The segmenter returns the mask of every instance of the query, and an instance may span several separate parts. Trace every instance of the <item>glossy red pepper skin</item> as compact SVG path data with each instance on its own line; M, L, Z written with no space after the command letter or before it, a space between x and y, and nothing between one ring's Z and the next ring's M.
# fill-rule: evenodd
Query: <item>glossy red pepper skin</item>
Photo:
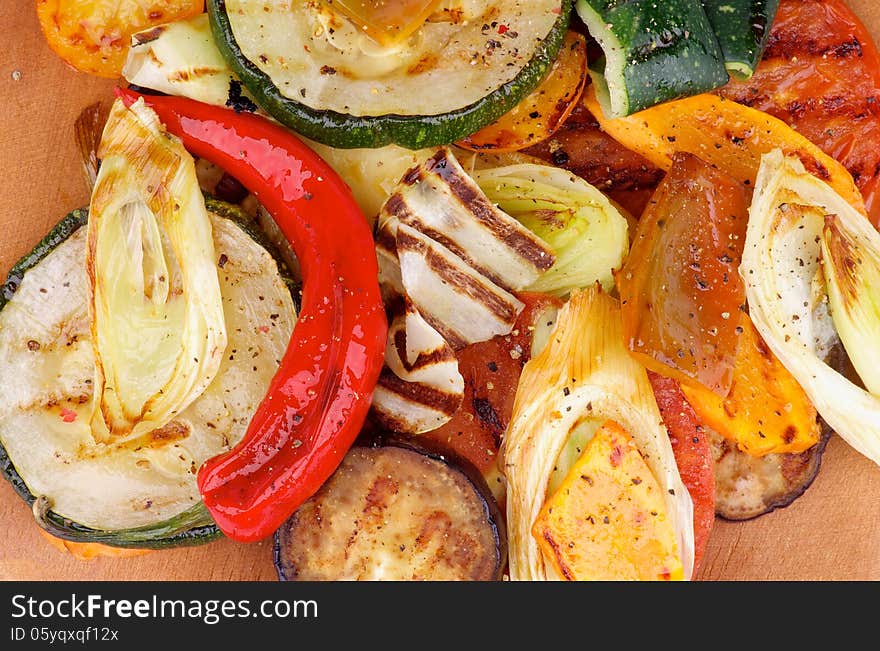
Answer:
M377 260L371 230L347 186L321 158L289 131L261 117L217 107L182 98L142 96L170 132L180 138L187 149L228 171L262 202L290 242L300 264L303 282L301 311L285 355L241 442L233 450L206 461L198 472L198 484L203 500L221 530L236 541L257 541L270 535L330 477L361 430L383 362L387 324L378 284ZM142 95L128 90L116 91L129 106Z

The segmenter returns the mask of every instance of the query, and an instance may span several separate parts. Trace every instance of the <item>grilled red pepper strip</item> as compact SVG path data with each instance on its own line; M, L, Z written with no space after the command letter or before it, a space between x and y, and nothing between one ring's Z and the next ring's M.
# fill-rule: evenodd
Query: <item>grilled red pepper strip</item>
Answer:
M715 518L715 489L714 466L711 447L705 432L694 410L686 400L677 380L649 371L648 374L663 421L667 429L681 478L692 499L695 541L694 573L696 573L704 553Z
M205 503L222 532L238 541L255 541L270 535L333 473L361 429L383 361L387 325L377 279L377 262L371 230L346 185L324 161L290 132L261 117L220 108L182 98L142 96L170 132L179 137L190 152L219 166L239 180L269 211L292 246L302 269L303 291L301 311L284 358L242 441L231 451L206 461L198 472L198 486ZM120 89L117 93L129 106L141 95Z

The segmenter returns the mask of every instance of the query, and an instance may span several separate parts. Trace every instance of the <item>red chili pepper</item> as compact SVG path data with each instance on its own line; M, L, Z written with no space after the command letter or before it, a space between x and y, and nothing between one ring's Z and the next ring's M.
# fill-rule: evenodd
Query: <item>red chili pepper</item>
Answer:
M303 291L301 311L284 358L242 441L231 451L206 461L198 472L198 483L204 502L223 533L238 541L255 541L270 535L331 476L361 429L383 361L387 325L377 279L378 270L372 234L348 187L321 158L290 132L263 118L180 98L143 96L171 134L178 136L188 150L228 171L256 196L273 217L292 246L302 269ZM129 106L142 96L133 91L117 89L117 95Z

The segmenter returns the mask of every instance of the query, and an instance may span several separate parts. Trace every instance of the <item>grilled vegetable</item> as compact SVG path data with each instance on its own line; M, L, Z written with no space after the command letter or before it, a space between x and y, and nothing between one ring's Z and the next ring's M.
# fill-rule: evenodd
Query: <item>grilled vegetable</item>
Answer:
M449 149L442 149L421 165L408 171L384 205L379 216L377 242L383 288L389 302L405 306L397 311L386 348L386 365L374 395L373 412L388 429L415 435L438 427L450 419L461 402L464 387L452 350L509 333L524 305L512 292L532 283L554 263L554 256L545 243L507 214L498 209L464 171Z
M880 235L865 221L852 214L842 215L832 213L825 216L821 242L822 269L829 307L834 326L858 376L868 392L880 398L880 288Z
M642 111L639 115L610 120L603 117L595 98L588 88L584 95L586 105L596 117L602 128L621 143L639 153L664 170L670 169L675 151L692 153L744 184L754 186L762 155L776 148L799 157L810 172L825 180L842 196L860 211L864 212L863 200L851 176L843 166L785 123L760 111L708 94L670 102Z
M532 527L532 535L536 539L545 563L553 566L558 575L568 580L679 580L683 578L682 561L678 554L675 529L667 514L663 491L629 434L617 423L609 420L597 430L558 488L546 501Z
M682 386L684 394L702 422L726 438L736 443L737 449L754 456L761 456L771 453L800 453L814 446L820 440L821 428L815 409L801 387L761 339L747 315L743 314L738 320L739 339L730 389L726 396L721 397L702 387Z
M330 167L288 131L258 115L242 114L186 99L171 97L150 97L147 103L189 150L226 170L259 198L295 251L303 279L302 316L289 342L279 368L242 441L232 451L208 460L199 471L199 490L216 523L227 534L243 541L259 540L270 534L331 475L361 429L382 363L387 327L377 281L378 272L372 236L347 186ZM130 105L139 97L133 92L117 91ZM334 214L333 222L325 219L326 214Z
M765 47L780 0L702 0L702 5L720 45L728 72L736 78L747 79L753 74Z
M509 531L511 580L555 578L553 561L543 554L533 534L533 524L557 485L563 485L571 467L567 460L578 457L590 439L608 419L616 422L629 434L661 489L664 512L674 531L674 546L683 577L691 578L694 555L694 535L692 503L679 475L672 448L644 368L632 359L623 345L618 302L597 288L574 293L562 309L548 346L526 365L518 386L513 415L504 441L503 466L508 482L507 516ZM616 533L614 544L628 550L639 544L636 530L622 526ZM571 446L582 448L574 454L570 450Z
M381 424L392 431L419 434L433 430L448 421L460 406L464 390L464 381L459 371L455 353L443 336L428 324L410 301L394 301L402 306L402 311L394 315L389 329L385 355L385 365L373 396L373 414Z
M548 138L560 128L578 103L587 78L587 48L584 36L569 30L558 55L548 72L538 86L512 109L497 120L458 142L459 146L476 151L517 151L536 144Z
M398 266L403 291L429 323L455 348L509 332L523 304L510 292L526 288L553 265L554 255L542 240L494 205L462 167L449 149L443 149L404 176L396 190L387 200L380 214L377 241L383 266Z
M705 429L682 393L679 383L672 379L649 371L648 375L663 422L667 429L680 476L693 502L695 574L705 550L715 520L715 480L712 453Z
M202 13L204 3L200 0L69 0L37 0L36 7L40 24L49 46L66 62L78 70L103 77L114 78L119 76L127 54L132 34L149 27Z
M671 170L658 187L638 224L632 250L618 276L625 343L641 363L657 373L725 395L731 386L738 339L740 310L744 302L744 289L737 273L746 228L748 199L744 186L691 154L676 153Z
M875 226L880 226L880 149L876 145L880 138L880 55L869 32L843 0L781 0L762 61L749 81L733 81L717 91L726 97L768 113L782 120L840 162L852 175L864 198L867 211Z
M593 84L605 115L609 117L625 116L666 101L711 90L726 83L728 78L721 49L704 11L698 3L688 0L578 0L575 8L606 55L595 64L592 73Z
M528 290L563 297L573 290L586 287L598 282L608 290L613 284L612 272L621 266L629 244L626 219L598 189L560 169L544 165L522 164L475 171L473 177L490 201L516 219L545 242L555 257L553 264L527 286Z
M862 369L869 390L862 389L827 364L826 360L839 335L851 358L876 359L876 338L862 334L876 328L878 314L873 306L876 287L870 284L880 262L880 236L863 214L827 184L808 174L800 160L775 150L764 156L751 209L741 272L745 281L751 319L769 347L802 387L823 419L850 445L876 463L880 463L880 396L872 392L875 369ZM832 314L828 315L828 295L837 295L830 302Z
M90 419L92 434L101 443L130 441L166 426L174 417L201 395L216 375L228 344L210 223L192 160L178 140L169 138L154 113L140 101L128 108L118 100L111 110L98 152L101 164L91 198L86 269L90 283L92 339L96 358L93 412Z
M120 547L153 548L204 543L221 535L199 499L194 470L207 458L231 447L240 437L267 388L292 329L295 316L291 296L272 256L236 223L222 215L236 213L232 207L209 200L208 205L225 318L230 340L218 372L209 387L170 424L127 444L97 444L89 426L95 365L88 311L88 281L84 264L87 246L85 210L74 211L10 271L0 302L0 374L3 379L3 399L0 409L0 469L22 498L32 505L39 524L55 536L74 542L95 542ZM260 348L256 357L246 352L257 337Z
M735 443L717 433L709 427L705 428L712 446L715 480L715 506L717 515L728 520L748 520L789 505L806 491L817 475L825 446L831 434L831 429L824 425L819 443L800 453L769 454L759 457L738 450Z
M130 84L168 94L187 97L200 101L221 106L234 103L235 98L230 96L230 89L244 92L214 43L207 14L202 13L194 17L157 26L134 34L132 38L132 44L122 69L122 75Z
M565 35L571 7L571 0L494 0L488 3L456 2L433 13L408 40L390 47L377 42L356 23L338 12L333 4L274 2L256 4L235 0L210 0L207 4L216 42L228 64L264 110L296 132L334 147L379 147L393 142L412 149L455 142L501 117L537 86L557 55Z
M457 461L406 443L388 442L382 447L353 447L336 472L324 486L280 527L275 538L275 562L280 580L500 580L506 557L505 535L500 513L481 476Z

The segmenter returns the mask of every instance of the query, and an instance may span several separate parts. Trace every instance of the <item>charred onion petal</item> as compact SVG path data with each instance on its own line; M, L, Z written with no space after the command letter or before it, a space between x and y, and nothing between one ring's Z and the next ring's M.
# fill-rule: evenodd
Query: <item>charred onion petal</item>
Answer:
M740 272L745 282L751 318L766 343L801 385L824 420L855 449L876 463L880 463L880 397L861 388L830 367L825 360L837 338L835 326L842 336L848 332L847 310L836 311L830 319L825 298L827 285L819 265L821 245L827 217L834 214L837 225L851 236L859 236L866 245L879 237L861 211L851 205L829 185L809 174L798 159L775 150L763 157L750 212L745 249ZM830 282L853 282L847 275L864 264L875 265L880 262L873 254L878 249L873 245L862 247L858 252L860 263L841 276L839 270L829 278ZM876 286L856 295L844 290L847 300L871 302ZM876 340L857 339L848 343L877 348ZM858 323L855 328L874 327L878 316L875 312L868 324ZM832 250L824 266L848 262L836 259ZM853 356L863 354L863 350L851 350Z
M111 110L97 154L102 161L91 198L86 266L91 286L91 329L96 358L94 412L92 416L93 435L103 443L132 439L164 426L196 399L212 381L220 367L227 339L211 224L196 176L194 161L178 140L166 132L155 113L140 100L129 107L117 99Z

